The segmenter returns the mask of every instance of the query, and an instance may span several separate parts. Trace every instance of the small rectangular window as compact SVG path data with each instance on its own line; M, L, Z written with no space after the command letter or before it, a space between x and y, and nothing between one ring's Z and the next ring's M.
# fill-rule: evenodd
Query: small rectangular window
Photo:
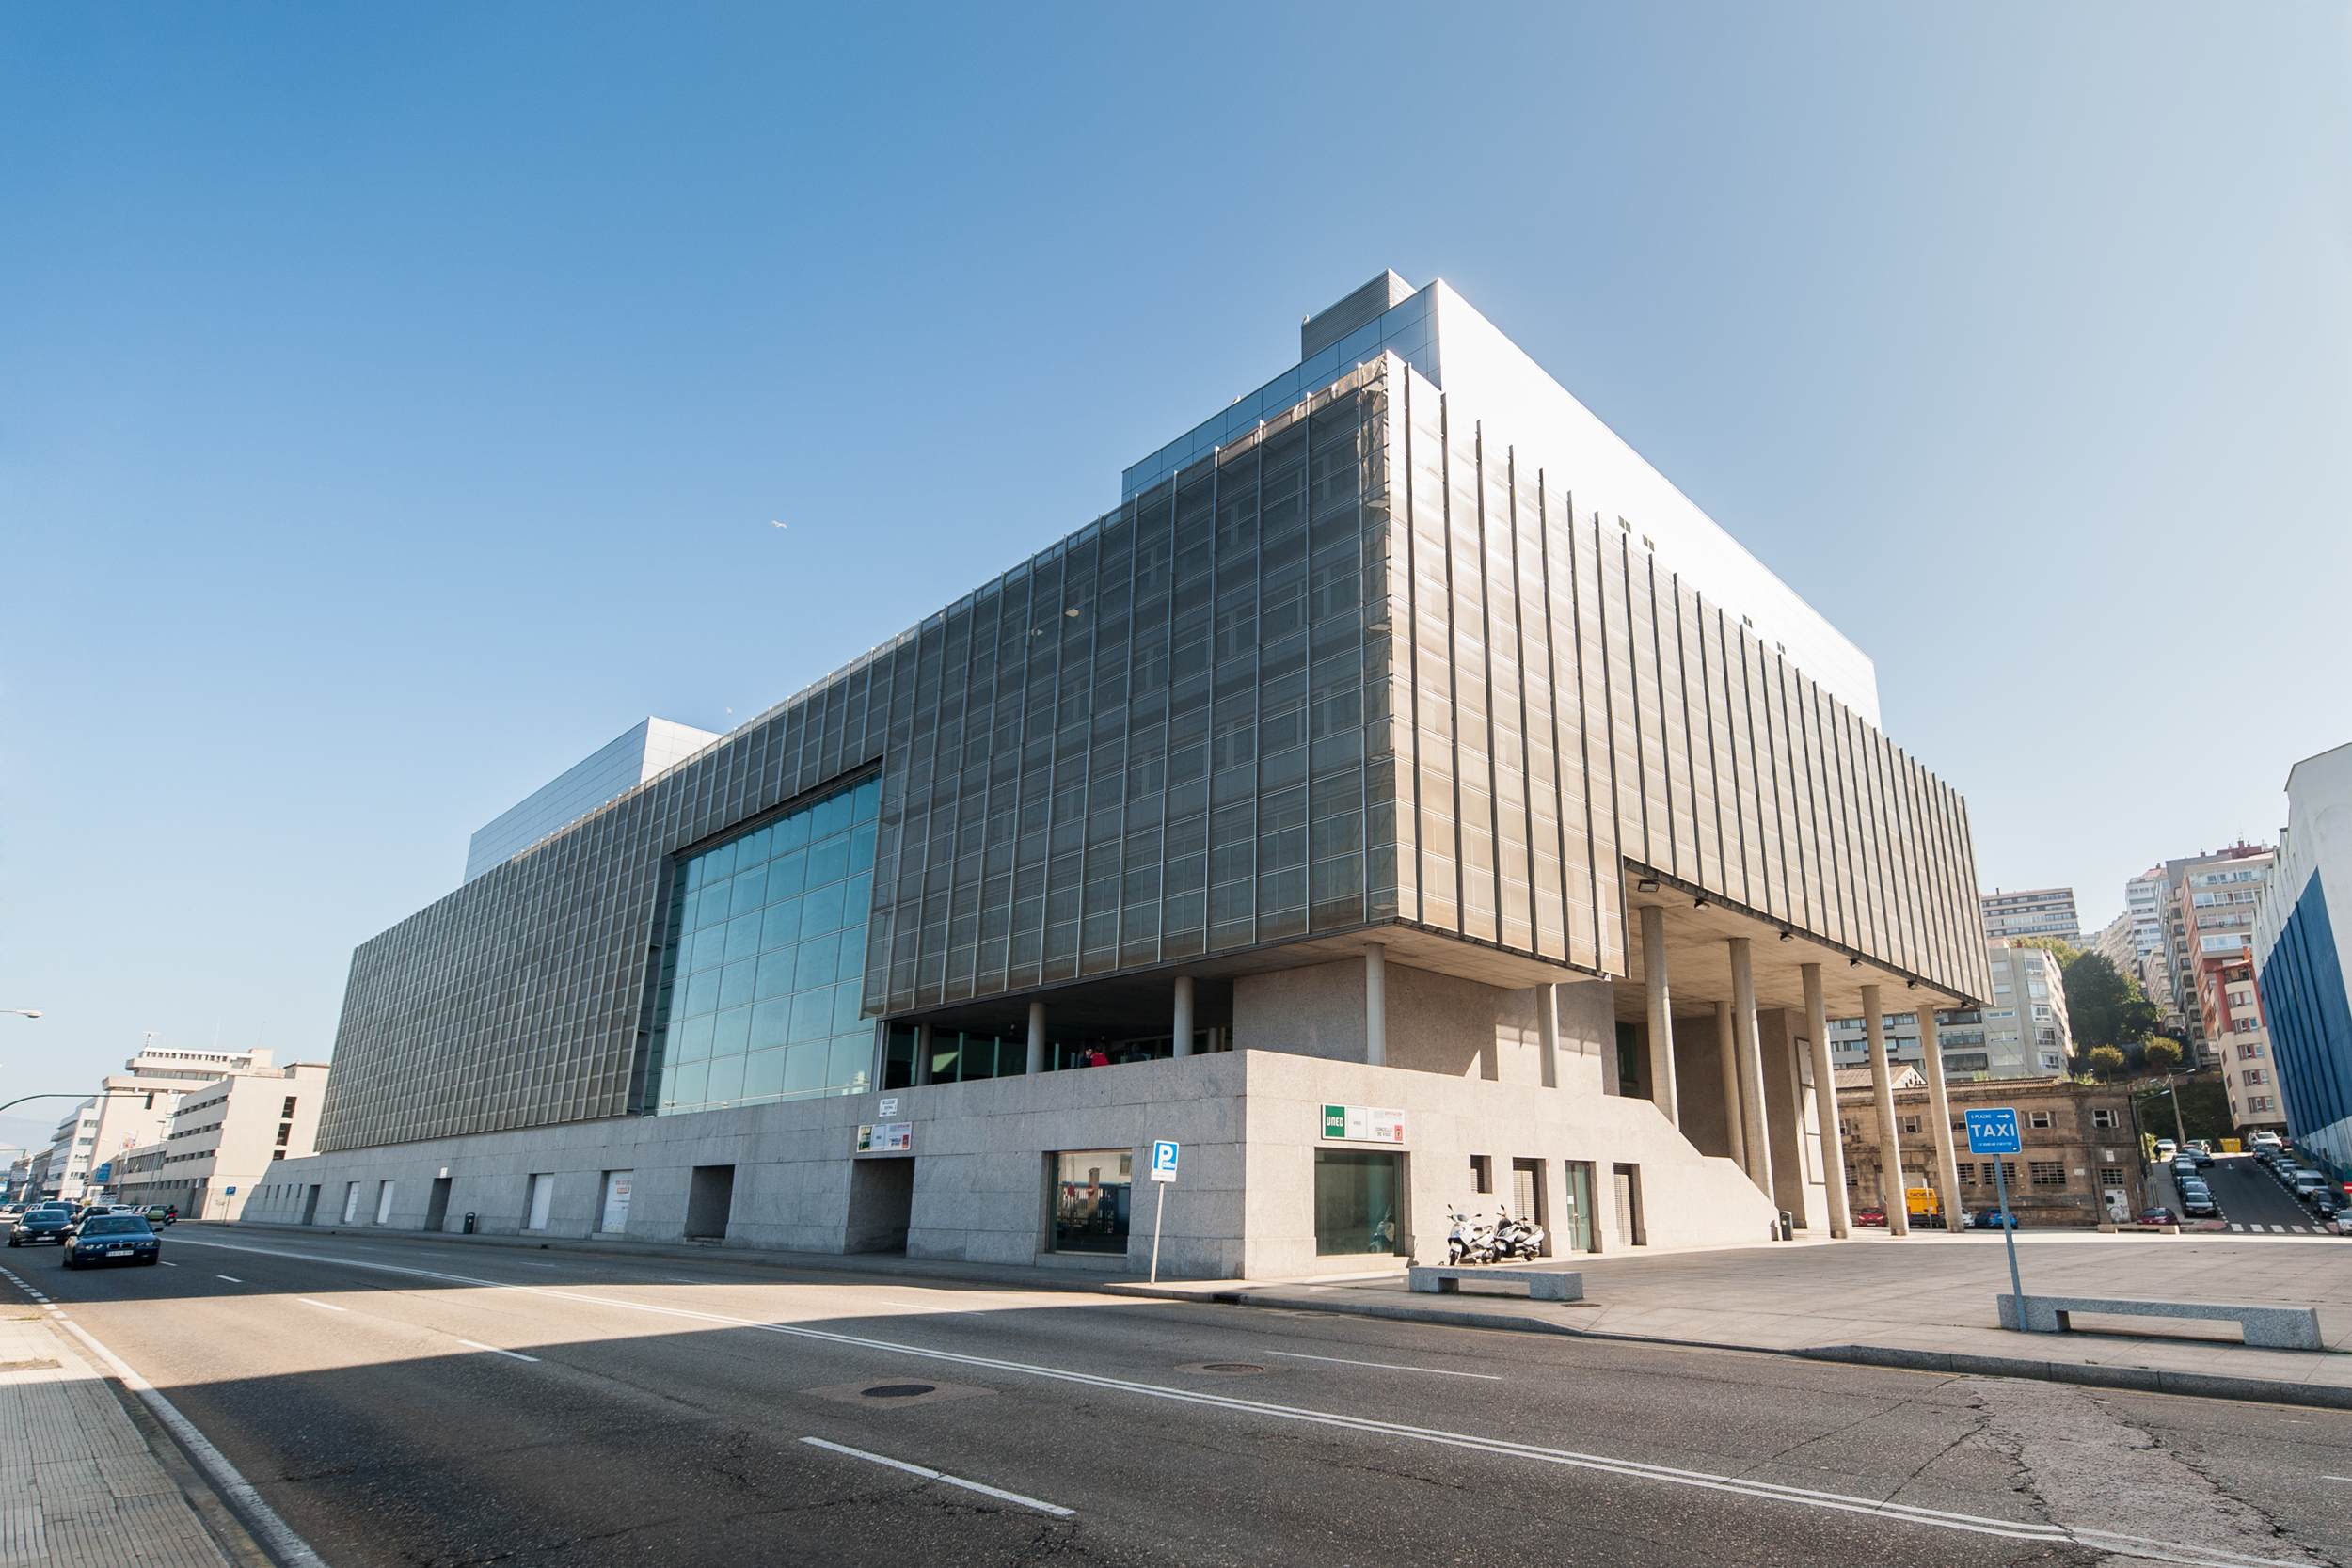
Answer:
M2062 1162L2036 1161L2028 1163L2029 1177L2032 1186L2038 1189L2062 1189L2067 1185L2066 1167Z
M2031 1111L2029 1115L2029 1126L2036 1129L2049 1129L2053 1126L2052 1113L2045 1111Z
M1492 1162L1490 1156L1483 1154L1470 1156L1472 1175L1473 1193L1477 1195L1490 1195L1493 1191Z

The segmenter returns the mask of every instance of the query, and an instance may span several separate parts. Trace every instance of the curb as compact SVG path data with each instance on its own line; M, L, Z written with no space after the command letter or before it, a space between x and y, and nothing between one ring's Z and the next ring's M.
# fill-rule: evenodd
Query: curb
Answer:
M219 1492L181 1445L111 1368L93 1358L87 1349L56 1320L45 1315L38 1318L56 1344L102 1382L138 1434L157 1466L178 1489L204 1531L231 1568L278 1568L278 1563L248 1528L230 1501Z
M1786 1348L1622 1333L1509 1313L1485 1313L1383 1303L1351 1306L1320 1297L1256 1295L1245 1291L1188 1292L1138 1286L1111 1288L1109 1292L1150 1296L1475 1328L1534 1332L1633 1346L1722 1352L1872 1366L1948 1375L1999 1376L2167 1395L2352 1410L2352 1387L2095 1363L2079 1363L1851 1343Z

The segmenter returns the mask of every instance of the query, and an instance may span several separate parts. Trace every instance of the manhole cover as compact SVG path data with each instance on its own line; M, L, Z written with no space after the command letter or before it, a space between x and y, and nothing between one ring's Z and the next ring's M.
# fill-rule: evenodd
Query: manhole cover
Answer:
M1233 1373L1259 1373L1267 1370L1263 1366L1249 1362L1202 1362L1201 1370L1214 1372Z
M893 1399L917 1397L934 1392L936 1386L923 1383L904 1383L872 1386L861 1390L864 1397L875 1399Z

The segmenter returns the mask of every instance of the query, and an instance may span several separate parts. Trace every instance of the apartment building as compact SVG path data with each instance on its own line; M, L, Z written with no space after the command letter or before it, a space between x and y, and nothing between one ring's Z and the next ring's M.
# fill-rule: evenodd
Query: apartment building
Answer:
M1979 895L1984 935L1989 942L2035 937L2053 937L2079 945L2082 939L2074 893L2070 887L2058 887L2013 891L1999 890Z
M177 1204L183 1218L235 1220L278 1162L312 1155L329 1069L326 1063L294 1063L260 1071L224 1077L186 1093L160 1150L143 1150L135 1169L127 1164L122 1195L126 1202Z
M2224 973L2250 965L2253 932L2263 885L2276 859L2272 848L2241 842L2217 852L2165 863L2173 893L2167 927L2167 958L2185 1038L2199 1067L2221 1067L2224 1057L2211 1023L2215 1017L2237 1018L2223 1006Z

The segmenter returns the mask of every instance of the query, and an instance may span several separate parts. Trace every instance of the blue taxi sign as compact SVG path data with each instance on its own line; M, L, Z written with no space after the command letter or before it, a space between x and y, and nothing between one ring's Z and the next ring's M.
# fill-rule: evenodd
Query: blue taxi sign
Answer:
M2012 1108L1970 1109L1964 1112L1965 1127L1970 1151L1974 1154L2013 1154L2021 1151L2021 1138L2016 1110Z

